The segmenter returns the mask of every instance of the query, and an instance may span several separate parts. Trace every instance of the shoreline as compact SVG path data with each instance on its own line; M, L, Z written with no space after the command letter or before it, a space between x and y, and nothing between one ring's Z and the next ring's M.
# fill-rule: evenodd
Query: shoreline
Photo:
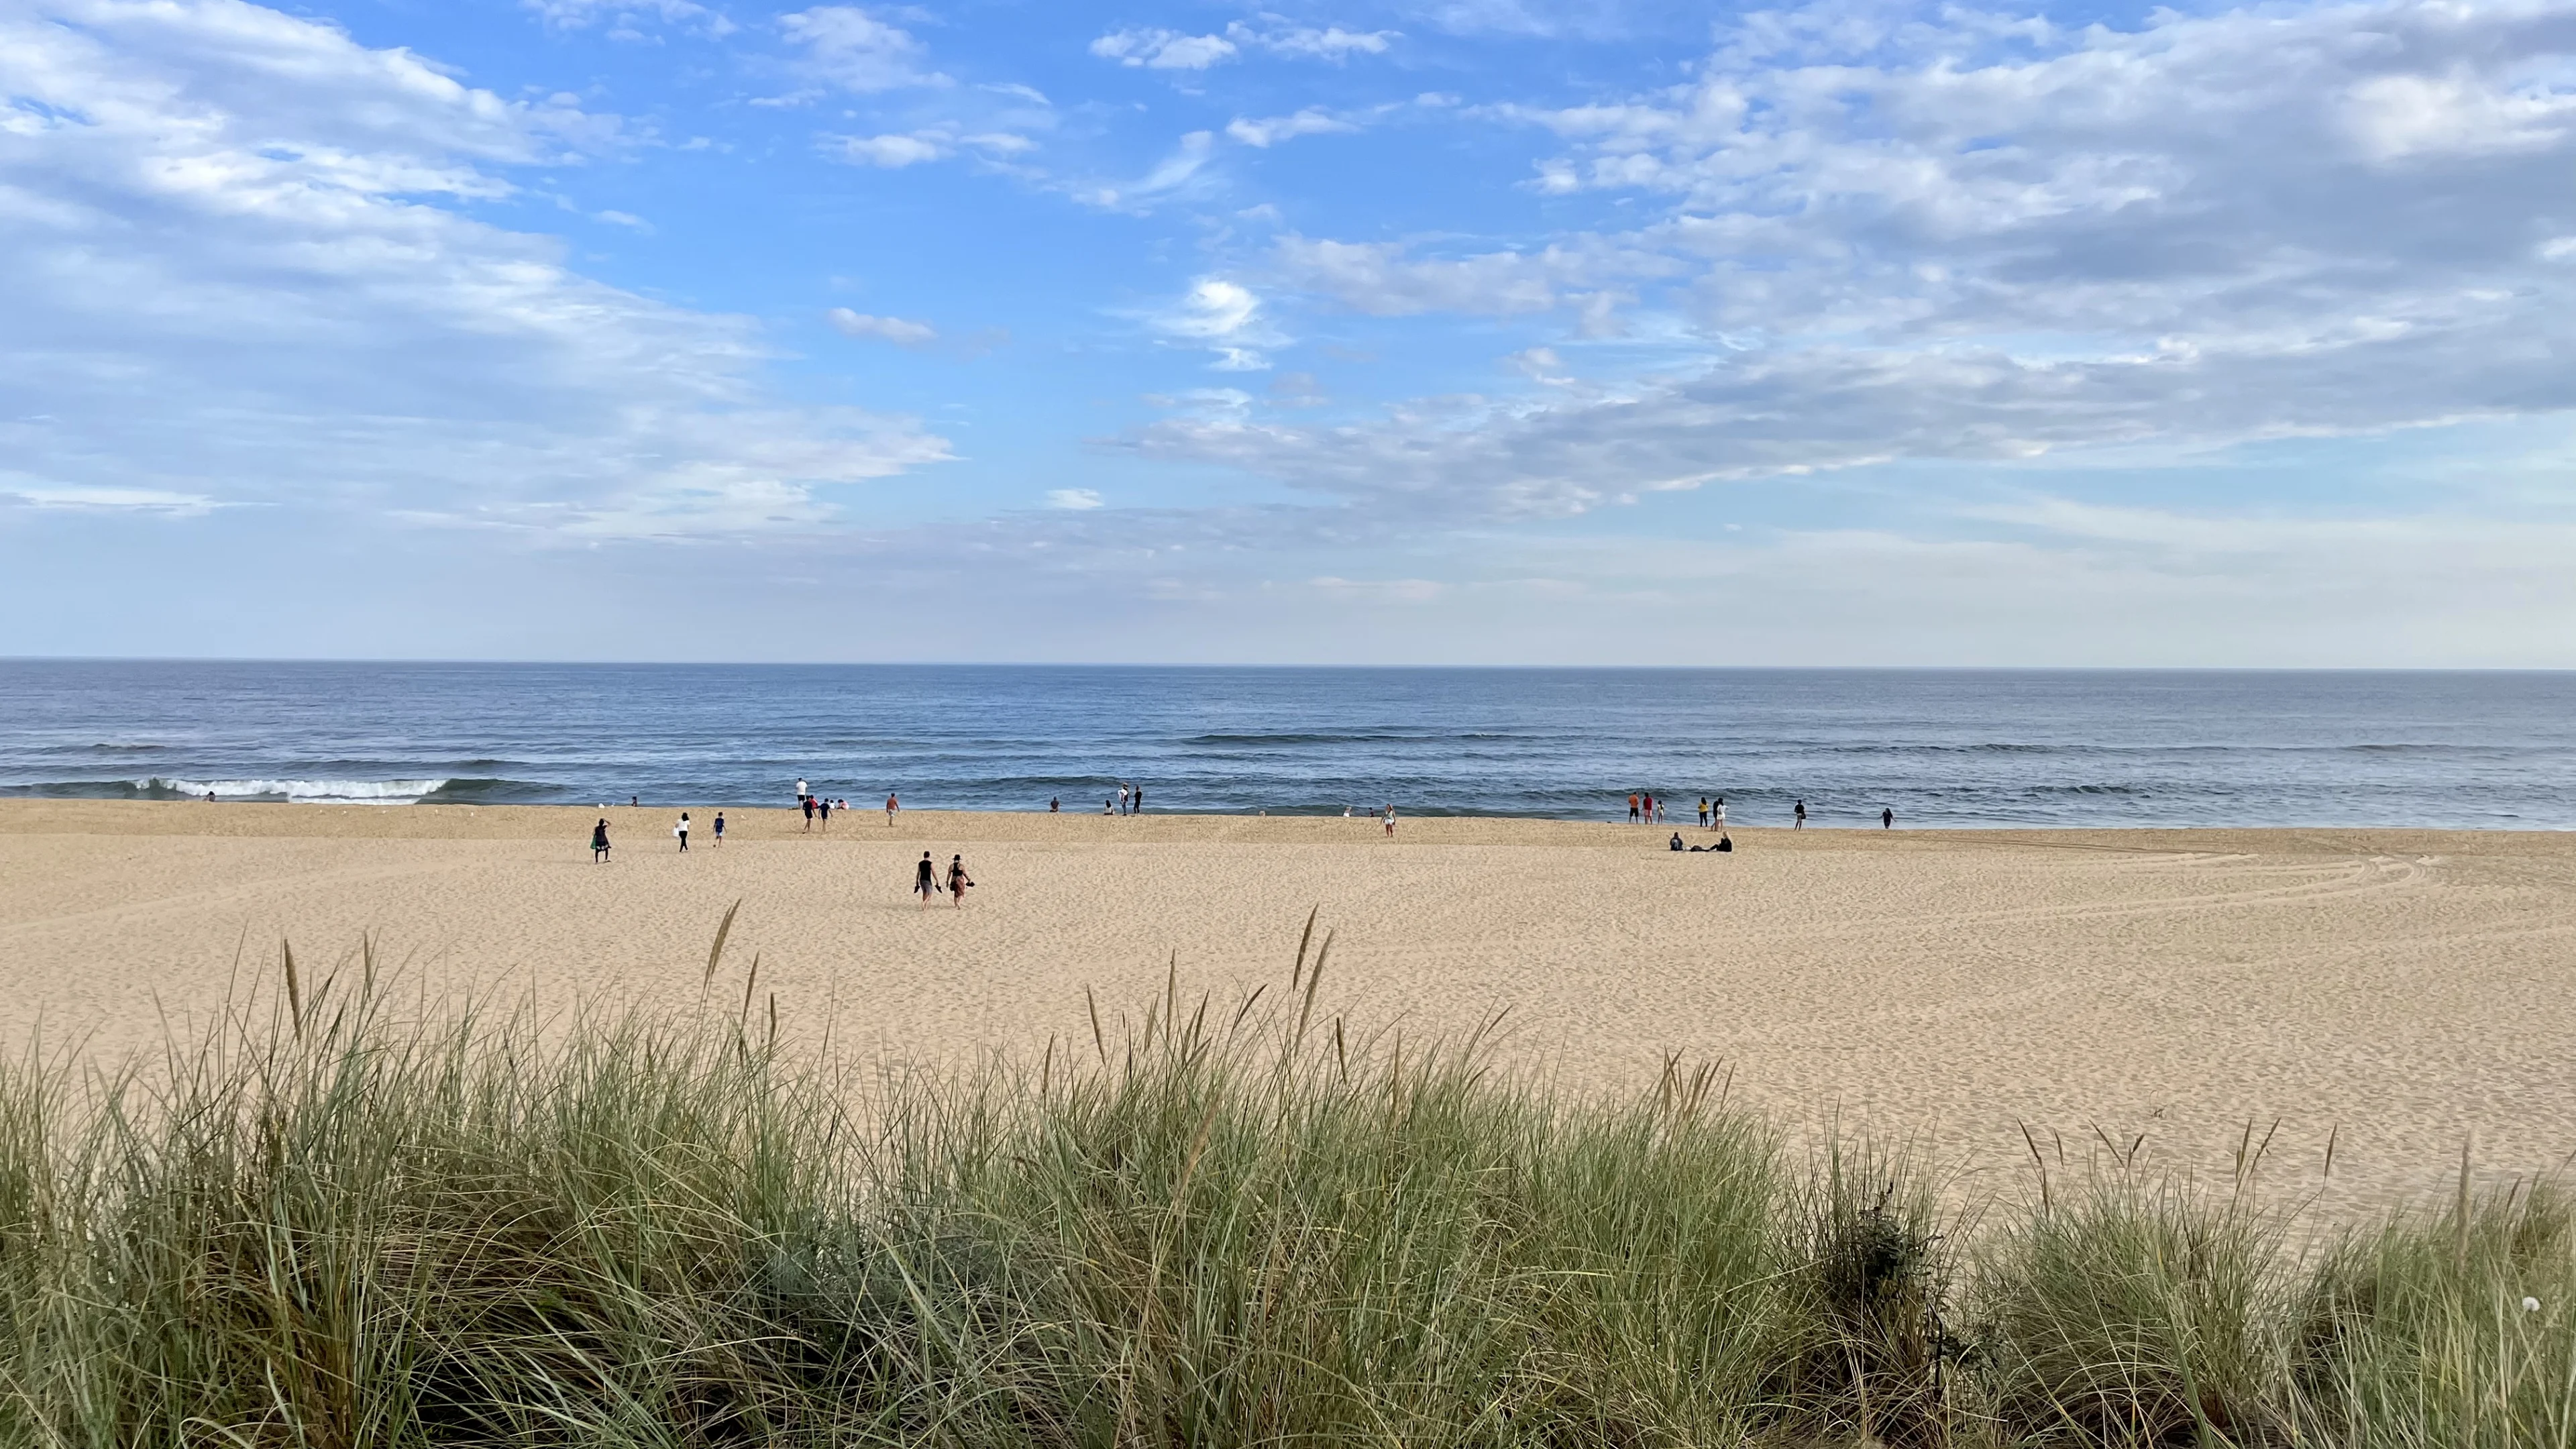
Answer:
M662 831L684 809L703 823L721 810L738 838L1085 840L1095 825L1102 840L1318 843L1354 838L1385 844L1376 815L1149 813L1133 816L1047 811L903 809L890 827L881 808L836 811L829 830L806 831L801 813L791 807L697 805L413 804L266 801L110 800L80 797L0 797L0 833L94 833L166 836L427 839L548 839L586 833L604 812L621 841L646 825ZM2576 829L2313 825L2071 826L1905 826L1811 824L1805 829L1729 822L1726 833L1773 847L1865 841L2181 850L2207 844L2265 844L2283 848L2403 851L2493 843L2576 841ZM1656 825L1527 816L1408 815L1399 808L1397 843L1585 845L1661 849L1673 831L1693 845L1719 833L1686 820Z

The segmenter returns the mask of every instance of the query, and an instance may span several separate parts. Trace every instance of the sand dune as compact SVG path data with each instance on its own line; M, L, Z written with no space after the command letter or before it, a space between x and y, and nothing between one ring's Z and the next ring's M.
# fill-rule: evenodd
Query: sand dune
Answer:
M595 812L565 809L0 801L2 1032L110 1055L159 1042L164 1020L199 1021L288 938L307 962L345 956L364 933L423 986L533 987L559 999L679 1006L694 1000L715 922L739 898L731 960L759 967L790 1022L917 1058L1087 1036L1081 993L1139 1002L1176 960L1185 981L1223 991L1280 978L1310 906L1336 934L1329 993L1356 1019L1428 1036L1510 1007L1509 1050L1588 1088L1649 1082L1665 1052L1728 1063L1737 1094L1804 1124L1841 1120L1923 1137L1950 1159L2007 1187L2031 1172L2023 1127L2069 1162L2144 1132L2148 1159L2224 1174L2247 1123L2274 1134L2266 1180L2340 1210L2382 1204L2446 1183L2469 1135L2482 1173L2549 1171L2576 1151L2576 835L2386 831L1735 832L1735 856L1669 854L1661 830L1549 822L1407 819L1392 843L1367 819L1057 816L854 812L813 836L787 811L728 811L733 840L676 854L667 809L611 809L615 863L594 867L584 843ZM918 908L905 893L911 861L962 852L980 886L963 910ZM2337 1137L2332 1181L2318 1178L2329 1132Z

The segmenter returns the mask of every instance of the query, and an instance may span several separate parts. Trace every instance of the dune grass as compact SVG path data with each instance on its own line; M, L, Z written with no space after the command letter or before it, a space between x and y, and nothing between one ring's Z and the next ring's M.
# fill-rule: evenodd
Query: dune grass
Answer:
M1309 936L1284 991L1224 1006L1170 988L1139 1015L1035 1061L919 1071L787 1049L750 989L677 1022L393 1008L364 965L310 986L289 968L282 1000L115 1079L41 1062L0 1075L0 1444L40 1446L765 1445L2347 1445L2576 1447L2576 1223L2562 1199L2525 1188L2305 1245L2248 1198L2117 1178L1961 1223L1919 1160L1855 1143L1801 1157L1707 1073L1675 1063L1632 1101L1583 1100L1494 1067L1478 1039L1429 1045L1361 1034L1317 1003L1326 961Z

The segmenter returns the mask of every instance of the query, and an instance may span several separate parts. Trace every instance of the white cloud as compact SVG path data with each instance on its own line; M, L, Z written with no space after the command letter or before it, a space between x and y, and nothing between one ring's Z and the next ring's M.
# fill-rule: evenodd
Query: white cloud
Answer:
M1162 28L1128 28L1104 33L1089 44L1090 54L1131 67L1172 70L1201 70L1236 58L1248 48L1283 57L1341 62L1354 54L1382 54L1399 35L1393 31L1353 32L1336 26L1319 28L1290 26L1256 27L1239 21L1231 23L1223 34L1194 35Z
M1425 603L1439 598L1449 590L1439 581L1419 578L1404 578L1380 580L1359 580L1327 575L1308 579L1308 586L1329 596L1371 603Z
M854 338L869 338L891 342L904 347L925 347L937 339L937 331L930 324L894 317L883 317L860 313L845 307L835 307L826 313L827 322L843 335Z
M1338 27L1282 27L1264 31L1238 21L1229 25L1227 34L1233 39L1287 57L1343 61L1355 53L1382 54L1399 35L1393 31L1352 32Z
M1214 155L1214 138L1212 132L1200 131L1184 134L1172 153L1136 182L1121 186L1097 186L1074 191L1077 200L1103 208L1135 208L1167 193L1190 192Z
M158 514L181 518L202 516L223 505L207 495L162 490L90 485L55 486L37 482L14 482L0 476L0 498L13 499L32 507L92 512Z
M909 134L886 134L874 136L825 136L822 142L832 154L854 163L886 168L899 168L942 159L952 154L951 143L942 133L925 131Z
M1235 43L1221 35L1193 36L1165 29L1134 29L1109 32L1093 40L1088 49L1093 56L1117 61L1126 66L1159 69L1200 70L1234 57L1239 51Z
M1574 512L1663 488L1916 459L2009 459L2150 440L2204 446L2576 408L2576 282L2558 260L2575 252L2561 182L2576 159L2576 0L2480 4L2374 0L2197 15L2161 12L2141 30L2059 29L2028 17L1829 4L1754 16L1729 35L1690 85L1568 109L1485 113L1543 124L1564 143L1538 173L1547 188L1619 192L1664 206L1630 230L1505 250L1284 236L1269 261L1283 285L1371 315L1564 313L1576 331L1599 336L1647 315L1663 357L1653 375L1581 381L1562 355L1523 354L1535 397L1418 399L1371 423L1294 430L1246 421L1167 419L1134 438L1147 451L1232 463L1299 486L1432 516L1487 517Z
M615 141L615 123L557 104L516 104L463 85L404 51L366 49L336 29L235 0L43 0L0 16L0 89L40 123L0 125L0 194L22 200L0 216L0 314L11 319L0 359L0 453L51 493L12 490L45 505L186 512L206 498L561 533L721 531L838 513L828 490L946 457L946 445L911 422L850 409L767 408L757 382L765 351L750 320L691 311L604 285L567 268L560 242L479 223L442 202L510 194L510 171Z
M1238 118L1230 122L1226 128L1227 135L1238 142L1259 148L1265 148L1282 141L1310 135L1358 132L1361 127L1350 120L1337 117L1319 108L1309 107L1289 116L1260 119Z
M1156 316L1153 324L1166 335L1205 344L1218 354L1218 370L1247 371L1267 368L1269 364L1258 348L1272 344L1274 339L1263 321L1260 297L1232 280L1211 277L1198 279L1178 305Z
M1613 279L1667 276L1681 269L1674 259L1641 249L1588 242L1549 246L1534 252L1490 252L1454 258L1414 258L1403 243L1349 243L1291 235L1277 241L1271 262L1293 287L1330 297L1353 310L1377 316L1401 316L1443 311L1479 315L1507 315L1547 311L1570 302L1579 304L1609 295L1602 291Z
M732 33L736 27L726 17L692 0L521 0L525 8L537 14L549 26L564 29L581 28L610 21L618 31L634 34L632 27L639 21L652 17L666 23L690 25L718 38Z
M928 51L914 36L854 5L826 5L780 16L778 25L789 40L807 48L806 70L815 77L848 91L868 93L918 86L948 85L949 77L923 68Z
M1062 510L1083 511L1098 509L1104 506L1104 500L1096 490L1083 488L1050 489L1045 495L1049 507Z

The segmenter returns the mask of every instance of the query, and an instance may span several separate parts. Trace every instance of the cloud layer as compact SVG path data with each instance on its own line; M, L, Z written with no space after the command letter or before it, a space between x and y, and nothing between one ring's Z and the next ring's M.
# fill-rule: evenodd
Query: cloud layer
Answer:
M0 378L16 414L0 426L18 497L52 505L132 497L348 508L542 535L683 537L817 525L834 512L822 491L946 457L946 445L910 422L849 408L788 410L764 398L755 382L767 349L747 320L686 310L600 284L567 268L557 242L470 219L467 207L514 196L513 172L624 145L617 122L561 103L516 103L463 85L405 52L365 48L335 29L234 0L50 0L0 17L0 283L0 311L11 318Z

